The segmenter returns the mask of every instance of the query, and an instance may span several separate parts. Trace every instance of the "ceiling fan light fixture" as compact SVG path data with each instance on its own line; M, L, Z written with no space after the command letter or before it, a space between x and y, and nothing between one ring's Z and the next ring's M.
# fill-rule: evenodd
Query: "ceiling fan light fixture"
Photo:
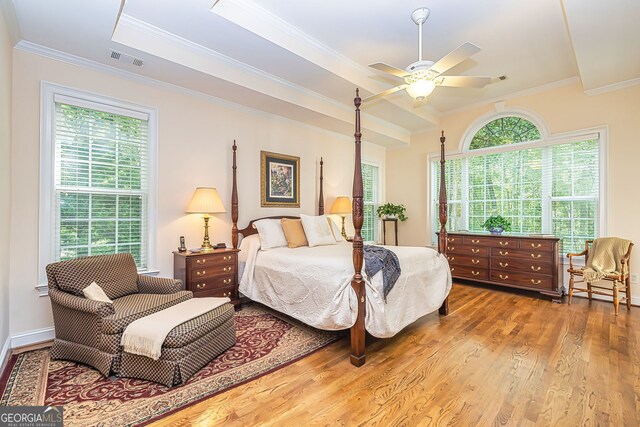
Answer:
M422 79L417 79L409 85L406 89L407 92L410 96L418 101L422 101L432 93L436 86L435 81L424 78L420 78Z

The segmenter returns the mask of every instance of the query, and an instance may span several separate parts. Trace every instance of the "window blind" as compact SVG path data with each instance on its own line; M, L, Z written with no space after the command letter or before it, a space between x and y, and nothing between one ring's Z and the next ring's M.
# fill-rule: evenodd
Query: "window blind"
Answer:
M378 224L376 211L378 202L379 187L378 178L379 175L377 166L366 163L362 163L363 193L363 210L364 217L363 226L361 232L364 241L377 241L377 234Z
M590 136L582 140L555 144L539 145L529 148L525 146L510 146L497 152L473 151L446 161L446 185L448 197L448 230L486 231L481 226L490 215L501 215L512 222L512 232L528 234L554 234L562 239L563 252L580 252L584 247L585 240L598 237L600 146L599 138ZM438 217L439 163L435 159L431 164L431 188L433 241L435 242L435 231L439 230Z
M144 114L119 108L106 108L101 104L94 104L87 101L75 102L71 99L56 97L54 134L55 146L55 188L54 259L63 260L82 256L128 252L132 253L139 269L146 269L148 260L147 247L149 151L148 118Z

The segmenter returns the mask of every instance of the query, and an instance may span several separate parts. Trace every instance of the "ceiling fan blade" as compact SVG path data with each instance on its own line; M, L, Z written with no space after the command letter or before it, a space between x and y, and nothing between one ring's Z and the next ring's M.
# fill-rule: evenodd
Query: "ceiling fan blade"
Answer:
M439 86L459 87L472 88L483 88L493 80L489 77L462 76L442 76L435 80L442 79L442 81Z
M430 69L436 72L437 74L441 74L460 63L471 56L479 52L481 49L473 44L466 42L435 63Z
M387 90L371 96L363 99L363 102L365 102L385 96L396 92L404 89L409 85L405 84L400 85Z
M368 65L370 66L370 67L398 77L404 77L410 74L406 71L389 65L384 63L376 63Z

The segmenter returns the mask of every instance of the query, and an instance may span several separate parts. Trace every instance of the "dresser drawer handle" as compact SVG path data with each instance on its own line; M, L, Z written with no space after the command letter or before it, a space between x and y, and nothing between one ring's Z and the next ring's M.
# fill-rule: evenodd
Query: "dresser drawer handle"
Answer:
M499 253L500 255L505 256L509 254L509 252L508 251L504 251L503 253L503 251L499 251Z
M533 254L532 252L531 256L532 258L537 259L541 257L541 254Z
M232 255L227 255L229 256L223 256L223 260L226 261L230 261L232 257L230 256Z
M481 241L477 239L473 239L470 241L474 244L477 244Z
M477 260L473 259L470 261L474 264L479 264L480 262L480 260Z
M232 280L230 279L224 279L223 282L225 285L228 284L230 284Z
M508 265L510 264L506 263L499 262L499 265L502 267L508 267Z
M204 276L206 274L206 270L201 270L203 271L198 271L197 270L196 275L200 277L200 276Z
M531 282L535 285L539 285L541 282L541 280L539 280L531 279Z
M456 269L452 267L451 269L451 273L452 272Z
M504 276L501 274L499 275L500 279L505 280L509 278L509 276L508 275L504 275Z
M471 270L472 275L476 276L480 274L480 272L472 271Z
M480 249L471 248L473 249L471 249L472 253L476 254L474 253L479 253L480 251Z
M455 247L451 247L447 246L447 250L455 250Z
M455 260L455 257L451 257L447 256L447 258L450 262L451 261Z
M206 287L206 283L202 283L204 284L198 284L196 285L197 289L204 289Z
M454 242L455 240L455 238L447 238L447 242Z
M230 297L231 293L232 292L226 292L221 295L224 297Z
M500 246L508 246L509 244L509 242L508 241L504 242L503 241L499 241Z
M531 268L533 271L537 271L536 272L541 270L541 267L540 266L536 267L535 266L531 266Z
M223 270L225 272L230 272L232 269L232 267L224 267Z
M205 264L206 260L207 259L198 259L197 258L196 263L200 265Z
M531 242L531 247L534 248L540 248L542 245L539 243L536 244L532 243Z

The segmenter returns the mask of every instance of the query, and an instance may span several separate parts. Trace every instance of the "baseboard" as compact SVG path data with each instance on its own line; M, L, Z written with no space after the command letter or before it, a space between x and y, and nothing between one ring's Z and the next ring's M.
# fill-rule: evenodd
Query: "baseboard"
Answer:
M45 328L31 331L15 335L11 337L11 349L13 349L52 340L55 338L54 327L48 327L50 328Z
M1 350L0 351L0 377L2 373L3 373L9 359L11 346L11 338L12 337L8 336L3 345Z

